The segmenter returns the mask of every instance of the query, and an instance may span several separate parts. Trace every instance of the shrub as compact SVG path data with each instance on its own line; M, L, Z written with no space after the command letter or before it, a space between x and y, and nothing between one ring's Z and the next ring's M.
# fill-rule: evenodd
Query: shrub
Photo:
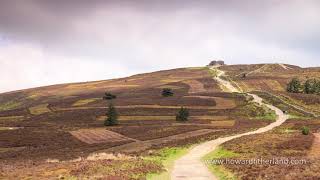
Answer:
M108 92L106 92L103 98L103 99L108 100L116 99L116 95L114 95Z
M301 88L301 82L296 78L292 79L288 84L287 87L287 91L293 93L299 93Z
M302 128L302 134L304 135L308 135L310 133L310 129L308 127L304 126Z
M108 108L108 112L106 113L107 117L104 123L105 126L110 126L119 124L118 123L118 114L115 107L114 107L112 103L110 103Z
M168 88L164 88L162 91L162 96L166 97L173 96L174 92L173 94L172 89Z
M313 94L317 92L317 81L314 79L308 79L304 84L304 92L307 94Z
M189 117L189 113L188 109L187 109L183 107L181 107L180 110L179 110L177 115L176 116L176 121L187 121Z
M317 80L314 85L315 93L320 95L320 80Z

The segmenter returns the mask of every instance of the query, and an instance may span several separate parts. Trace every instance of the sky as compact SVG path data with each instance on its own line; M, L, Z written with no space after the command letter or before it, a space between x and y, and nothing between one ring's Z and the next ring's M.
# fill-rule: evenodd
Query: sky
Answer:
M206 65L212 60L223 60L228 64L284 63L298 65L303 67L320 66L319 60L320 50L320 1L314 0L266 0L262 1L250 0L154 0L67 0L30 0L26 1L16 0L0 0L0 93L20 89L60 83L91 81L130 76L134 74L181 67L202 66Z

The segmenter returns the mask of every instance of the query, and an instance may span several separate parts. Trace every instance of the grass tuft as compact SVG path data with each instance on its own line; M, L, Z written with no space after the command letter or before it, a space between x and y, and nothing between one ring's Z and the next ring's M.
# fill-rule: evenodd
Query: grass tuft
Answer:
M165 148L164 148L155 153L155 155L145 157L146 160L149 160L162 165L165 171L163 171L160 173L151 173L147 175L147 179L150 180L169 180L170 178L170 174L172 167L173 169L174 161L178 159L187 153L191 147L167 147Z
M232 151L227 150L222 147L218 147L218 148L205 156L202 159L203 162L209 162L214 159L229 158L233 157L237 157L240 155ZM235 175L229 171L222 165L218 165L206 163L206 164L211 172L216 175L219 179L224 180L232 180L237 179Z
M9 101L3 104L0 104L0 111L3 111L15 109L19 107L22 103L20 102L15 101L11 100L13 101Z

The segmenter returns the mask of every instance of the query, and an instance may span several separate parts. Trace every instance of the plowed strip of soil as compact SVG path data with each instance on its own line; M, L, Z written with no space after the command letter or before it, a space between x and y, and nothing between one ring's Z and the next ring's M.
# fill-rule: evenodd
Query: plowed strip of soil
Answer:
M97 128L95 129L82 129L75 131L71 131L70 134L71 134L79 140L88 144L92 144L110 142L117 142L121 141L134 140L117 133L101 128Z

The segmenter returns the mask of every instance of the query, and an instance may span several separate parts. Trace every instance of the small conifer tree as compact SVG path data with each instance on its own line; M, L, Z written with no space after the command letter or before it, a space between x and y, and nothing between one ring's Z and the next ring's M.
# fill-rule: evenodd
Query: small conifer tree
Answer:
M293 93L299 93L301 88L301 82L296 78L292 79L288 84L287 87L287 91Z
M104 96L103 97L104 100L112 100L117 98L117 96L112 94L113 93L106 92Z
M117 125L118 123L118 114L115 107L114 107L112 103L110 103L108 109L107 114L106 112L107 117L104 123L105 126L110 126Z
M181 107L176 116L176 121L180 121L182 122L187 121L189 117L189 113L188 109L187 109L183 107Z
M162 96L166 97L173 96L174 93L173 93L172 89L168 88L164 88L162 91Z

